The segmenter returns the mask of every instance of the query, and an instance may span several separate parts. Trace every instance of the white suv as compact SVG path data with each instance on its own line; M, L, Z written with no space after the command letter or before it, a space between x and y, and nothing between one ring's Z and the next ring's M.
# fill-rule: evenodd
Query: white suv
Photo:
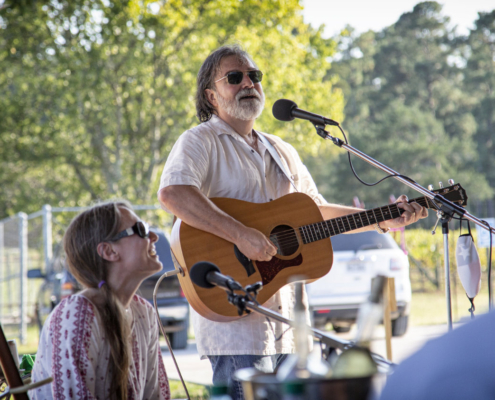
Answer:
M380 234L376 232L370 231L356 234L343 234L331 238L334 255L333 265L331 271L323 277L307 286L309 305L313 315L314 327L321 328L330 322L336 332L348 332L355 321L360 304L366 300L370 293L371 279L379 274L395 278L396 297L398 309L392 316L392 336L402 336L407 330L411 298L411 286L409 276L409 262L407 256L389 234Z

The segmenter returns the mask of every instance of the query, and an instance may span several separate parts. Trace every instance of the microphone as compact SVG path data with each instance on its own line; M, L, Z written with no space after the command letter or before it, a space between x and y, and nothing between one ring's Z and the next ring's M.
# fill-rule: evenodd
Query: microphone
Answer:
M241 285L232 278L224 275L220 273L220 269L214 264L206 261L202 261L193 265L189 272L190 277L193 283L202 288L212 288L217 286L227 291L239 290L243 289Z
M322 125L328 125L339 126L339 123L331 119L306 111L298 108L296 103L290 100L284 99L278 99L274 104L272 108L272 112L274 117L279 120L284 121L291 121L297 118L311 121L313 124Z

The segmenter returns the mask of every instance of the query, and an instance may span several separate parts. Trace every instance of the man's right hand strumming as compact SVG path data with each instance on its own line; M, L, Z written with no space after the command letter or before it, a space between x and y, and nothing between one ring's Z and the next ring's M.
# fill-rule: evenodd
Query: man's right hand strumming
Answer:
M277 249L272 243L264 234L257 230L249 227L244 226L240 232L238 240L235 243L241 252L247 257L252 260L259 261L270 261L273 256L277 254Z
M269 261L277 253L277 249L265 235L257 230L246 226L225 213L217 207L203 194L195 187L183 185L165 187L159 193L159 199L162 204L176 216L189 225L194 227L214 234L237 245L238 249L249 259L257 261Z

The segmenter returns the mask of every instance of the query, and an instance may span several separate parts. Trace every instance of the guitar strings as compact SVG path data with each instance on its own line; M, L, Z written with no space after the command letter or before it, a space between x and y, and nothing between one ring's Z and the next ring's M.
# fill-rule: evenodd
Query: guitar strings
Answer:
M308 238L312 239L307 243L309 243L342 233L344 232L335 233L335 229L333 223L334 220L339 230L341 225L335 220L340 219L341 224L345 231L357 229L358 225L355 220L354 216L365 213L369 223L359 226L362 227L372 225L369 221L370 216L378 222L375 211L379 211L383 214L382 209L388 207L391 214L397 213L398 212L400 216L404 210L399 209L396 204L391 204L393 205L385 206L348 215L299 227L300 235L304 234L306 241ZM290 229L270 235L270 239L274 236L277 243L272 242L280 251L282 246L288 246L298 245L299 243L295 229ZM412 200L425 207L430 208L437 208L430 198L423 197ZM331 228L332 234L323 238L319 227L317 232L315 226L323 223L327 224L327 228ZM351 216L353 217L354 223L348 218ZM347 221L347 225L344 219L344 217ZM301 231L301 229L305 229L305 231Z
M324 223L334 232L333 220L339 229L340 227L339 223L335 220L342 219L341 224L345 231L357 229L359 224L353 223L349 218L352 215L355 222L354 216L359 214L360 215L365 213L369 223L369 215L370 217L372 212L372 217L377 221L375 210L379 210L382 214L381 210L387 207L392 215L397 212L401 215L400 210L396 204L385 206L348 215L328 220L302 226L297 229L306 229L305 236L311 235L311 239L317 238L315 240L325 239L322 237L318 238L321 234L319 229L317 233L314 227L315 225ZM291 229L271 234L270 238L275 237L277 243L273 244L281 250L279 247L289 245L298 244L297 236L294 229ZM419 204L428 207L428 203L431 203L431 200L424 197L413 200ZM360 227L368 226L376 222L361 225ZM343 219L343 218L347 219L347 225ZM341 233L334 233L331 236ZM361 216L360 220L364 220ZM348 225L349 229L345 226Z
M305 229L304 234L306 236L311 236L316 237L316 241L322 239L320 230L316 231L315 225L324 224L334 232L335 230L332 221L336 221L337 219L341 219L341 225L339 222L335 222L339 231L342 226L345 231L357 229L357 228L371 225L376 222L369 222L370 217L377 220L374 210L379 210L377 209L373 209L337 218L306 225L299 227L299 230ZM280 245L285 245L295 243L297 242L297 237L294 239L296 235L294 229L283 231L270 235L270 238L275 237L277 241ZM364 224L360 226L354 221L354 224L348 217L353 215L362 214L367 213L368 224ZM395 206L390 204L389 208L392 215L398 212L400 217L400 210ZM341 233L340 232L329 235L331 236ZM364 217L357 220L361 220L364 221ZM347 223L343 219L347 219ZM391 206L394 209L390 209ZM373 215L369 212L373 212Z
M367 210L362 212L353 214L324 221L320 221L315 223L306 225L299 227L299 229L307 229L308 233L316 233L313 228L313 232L309 231L314 226L320 224L325 224L330 227L332 231L336 231L333 229L334 223L331 222L341 218L341 223L335 221L335 225L340 229L341 226L348 231L347 226L352 230L357 228L371 225L376 222L369 222L359 227L357 223L353 222L354 218L350 219L348 217L353 215L362 214L366 212L371 218L378 219L373 215L369 212L374 210ZM283 236L290 237L294 235L294 229L293 229L275 233L269 236L271 237L275 236L279 240L284 239ZM394 210L390 210L391 214L395 213L400 212L396 206ZM361 216L358 220L366 221ZM347 224L344 219L344 218L347 219Z

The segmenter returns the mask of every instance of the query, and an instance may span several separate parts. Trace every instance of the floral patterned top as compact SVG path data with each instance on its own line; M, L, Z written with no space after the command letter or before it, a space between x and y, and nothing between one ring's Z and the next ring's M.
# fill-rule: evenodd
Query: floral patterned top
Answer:
M110 350L97 315L96 307L83 295L77 294L64 299L51 313L44 326L41 334L38 352L32 374L33 383L51 376L55 379L52 383L30 391L29 395L32 400L42 400L53 399L57 400L74 399L101 400L109 398L111 381L107 379ZM135 294L128 309L129 316L132 320L132 358L129 370L129 400L170 399L170 390L158 340L159 329L152 305L144 299Z

